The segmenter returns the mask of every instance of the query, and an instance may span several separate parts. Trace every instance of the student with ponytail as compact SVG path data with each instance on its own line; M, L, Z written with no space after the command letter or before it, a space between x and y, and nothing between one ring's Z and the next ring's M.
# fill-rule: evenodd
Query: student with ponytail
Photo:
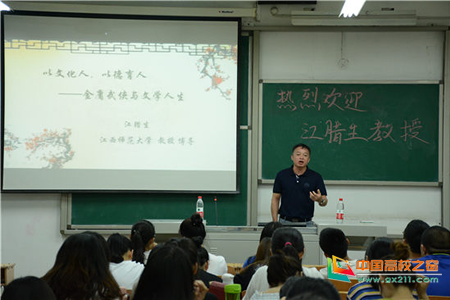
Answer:
M297 229L290 227L283 227L275 230L272 239L271 249L273 254L279 254L281 251L285 256L298 257L301 266L301 260L305 251L303 238L301 234ZM256 291L262 292L267 291L270 287L268 280L268 266L262 266L256 271L251 280L247 289L244 299L245 300L251 299ZM322 278L322 276L316 268L311 268L301 267L301 271L303 276L318 278ZM278 260L275 259L274 263Z
M115 279L120 287L124 287L128 290L132 290L138 282L141 275L144 269L144 265L137 262L131 261L133 252L131 242L127 237L123 236L118 233L115 233L110 236L107 241L111 257L110 258L110 270Z
M146 264L148 258L151 251L157 244L155 241L155 229L153 224L149 221L145 220L142 220L137 222L132 226L130 239L132 244L133 254L132 260L139 263Z
M203 220L199 214L195 213L191 217L184 220L180 225L179 230L179 234L183 237L189 238L194 241L197 247L201 247L206 236L206 232ZM221 276L226 273L228 269L227 264L224 257L209 253L209 263L208 272L212 274L217 276Z

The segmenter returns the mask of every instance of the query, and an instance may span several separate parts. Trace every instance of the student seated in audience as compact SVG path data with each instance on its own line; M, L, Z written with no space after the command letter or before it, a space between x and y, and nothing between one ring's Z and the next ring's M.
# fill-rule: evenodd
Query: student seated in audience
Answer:
M284 248L288 245L293 247L295 249L300 260L303 256L305 251L304 246L303 238L301 234L297 229L290 227L282 227L275 230L272 238L272 242L271 247L272 253L276 253ZM267 266L262 266L256 271L251 280L247 289L244 299L250 299L256 291L264 292L270 288L267 277ZM322 278L321 273L315 268L310 268L302 267L302 272L303 276L311 277Z
M215 275L208 272L209 262L209 255L207 251L204 247L200 246L197 251L198 267L197 278L201 280L205 283L206 287L209 288L209 283L213 281L219 282L223 282L221 278Z
M110 253L110 270L115 279L120 287L124 287L128 290L132 290L138 282L141 275L144 269L144 265L133 261L131 261L133 252L131 247L131 241L127 238L117 233L115 233L108 238L107 243Z
M260 242L265 238L271 238L273 234L274 231L278 228L284 226L279 222L270 222L266 224L261 232L259 243ZM245 268L256 261L256 255L255 255L247 258L242 267L243 269ZM259 249L259 244L258 247Z
M187 238L172 238L165 244L169 245L173 245L181 248L185 252L189 259L191 264L195 280L199 280L203 282L208 289L209 283L208 285L204 282L208 279L200 276L199 271L198 254L198 250L197 246L191 239ZM216 296L207 292L204 299L207 300L217 300Z
M114 300L122 298L124 296L109 269L109 263L108 258L105 254L107 250L106 246L102 245L101 240L94 234L86 232L69 236L64 242L58 252L56 258L54 265L42 278L50 287L58 300L64 300L93 299Z
M270 288L263 292L256 291L251 299L253 300L266 299L280 299L280 290L283 285L287 279L292 276L302 276L302 266L301 259L299 258L297 250L288 242L283 249L278 251L270 257L268 265L267 274L267 278Z
M410 259L416 259L422 257L420 248L421 244L421 237L423 232L430 227L428 224L421 220L411 220L408 224L404 230L403 235L403 243L408 244L411 250Z
M356 270L357 259L351 260L348 256L347 252L349 243L349 241L342 230L334 228L324 228L320 233L319 239L319 243L320 247L324 253L325 257L332 259L333 256L346 260L355 275L362 272L361 270ZM320 271L324 278L328 278L328 272L327 268L322 268ZM355 279L356 277L351 276L350 277Z
M178 246L178 243L169 241L163 245L156 246L152 251L138 284L134 295L133 300L160 300L165 299L188 300L204 300L207 290L206 286L200 281L194 281L194 274L191 260L184 250ZM195 249L193 256L196 256Z
M301 277L294 277L288 279L285 285L289 285L289 287L280 293L281 299L292 300L340 300L341 298L338 292L334 286L328 281L324 279L319 278Z
M130 238L132 243L133 255L132 260L139 263L145 264L151 251L157 244L155 241L155 229L153 224L149 221L145 220L142 220L137 222L132 226Z
M431 275L427 277L433 278L434 276L439 281L433 282L435 281L430 282L427 291L428 295L439 296L450 296L450 231L444 227L438 226L432 226L424 231L421 238L421 249L422 257L412 261L413 266L419 261L424 264L419 269L423 270L422 274L427 276L427 273L438 273L443 275L437 276ZM427 271L428 265L432 263L433 265L437 265L437 269L433 271L431 270Z
M272 253L271 250L271 237L264 237L259 245L256 256L255 261L242 270L240 273L235 275L233 279L235 284L240 284L242 291L246 290L251 279L253 275L259 267L267 264Z
M386 270L386 266L379 277L379 287L381 294L385 299L396 300L418 299L413 293L416 288L419 300L427 300L428 298L426 291L428 284L423 282L423 276L422 276L419 284L418 275L408 269L401 269L396 268L391 271ZM383 265L385 266L392 262L406 261L411 253L408 245L398 242L394 242L390 247L394 249L394 253L383 257Z
M360 282L351 287L348 292L347 297L348 300L370 300L381 299L383 298L379 290L378 284L374 282ZM391 247L393 240L387 238L381 237L372 242L372 243L366 251L365 256L365 261L379 260L388 255L394 253L394 251Z
M28 277L19 278L14 280L7 285L6 286L1 296L1 300L33 300L37 299L42 300L57 300L52 290L45 281L39 278L32 276L26 276Z
M195 212L191 217L186 219L180 224L179 230L180 236L192 239L197 246L201 246L206 236L206 231L201 216ZM221 276L226 273L228 269L227 264L224 257L216 255L209 253L209 265L208 272L217 276Z

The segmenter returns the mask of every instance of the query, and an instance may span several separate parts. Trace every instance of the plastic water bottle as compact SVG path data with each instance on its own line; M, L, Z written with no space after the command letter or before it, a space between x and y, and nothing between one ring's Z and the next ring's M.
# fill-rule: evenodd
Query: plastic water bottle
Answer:
M203 212L204 204L202 198L202 196L198 196L198 199L196 205L196 211L199 215L200 213L201 218L204 219L204 210Z
M339 198L339 200L337 204L336 222L338 224L342 224L344 220L344 205L343 198Z

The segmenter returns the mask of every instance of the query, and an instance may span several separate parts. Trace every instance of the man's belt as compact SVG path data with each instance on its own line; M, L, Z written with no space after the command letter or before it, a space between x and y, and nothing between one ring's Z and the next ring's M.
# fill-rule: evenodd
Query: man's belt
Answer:
M286 220L286 221L295 222L307 222L312 220L312 218L300 218L290 217L282 215L280 215L280 218Z

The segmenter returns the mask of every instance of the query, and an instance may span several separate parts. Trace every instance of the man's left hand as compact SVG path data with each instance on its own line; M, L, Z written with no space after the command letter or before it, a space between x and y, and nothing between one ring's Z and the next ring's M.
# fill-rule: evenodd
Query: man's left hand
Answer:
M320 191L320 189L318 189L317 192L311 191L310 192L310 199L314 201L319 202L319 203L322 202L322 195Z

